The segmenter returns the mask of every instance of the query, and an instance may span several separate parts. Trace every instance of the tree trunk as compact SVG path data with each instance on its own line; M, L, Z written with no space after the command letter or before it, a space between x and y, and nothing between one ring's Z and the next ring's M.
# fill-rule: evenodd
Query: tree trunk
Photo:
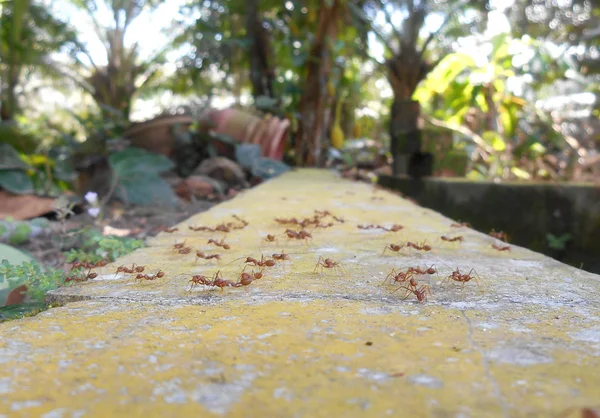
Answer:
M272 67L270 40L268 31L263 27L259 12L259 0L246 0L246 35L250 43L249 55L250 61L250 78L252 86L252 93L255 100L261 96L274 97L273 87L274 75L274 71Z
M405 175L418 176L425 175L430 171L430 167L424 167L423 164L428 164L430 158L421 153L421 133L418 126L420 115L420 104L412 100L412 96L418 84L426 75L429 69L427 65L423 63L418 52L404 45L402 53L390 58L386 63L388 71L388 78L394 94L394 99L391 109L389 132L391 140L391 153L394 159L393 168L393 175Z
M329 83L332 61L330 46L336 41L338 29L337 25L341 9L341 0L333 0L329 7L326 2L322 2L319 11L317 27L313 44L307 62L307 74L304 84L304 89L299 107L300 118L298 131L296 137L296 161L298 165L319 166L323 164L323 144L330 115L331 97Z

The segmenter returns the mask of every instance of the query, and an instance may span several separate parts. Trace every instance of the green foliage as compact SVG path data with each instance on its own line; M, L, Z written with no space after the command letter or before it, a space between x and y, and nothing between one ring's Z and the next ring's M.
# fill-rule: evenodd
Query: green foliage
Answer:
M92 229L85 229L76 233L79 240L78 249L72 249L64 254L66 258L66 262L80 261L85 262L96 262L105 259L112 261L144 246L144 241L126 237L106 236L102 235L98 230Z
M14 193L23 194L28 194L36 192L48 195L57 195L69 188L69 183L73 178L73 169L63 160L54 160L49 155L33 154L20 154L8 144L0 144L0 186Z
M164 205L176 205L178 201L177 197L167 182L160 177L160 173L171 169L175 166L172 161L163 155L153 153L137 148L129 148L113 154L109 157L109 162L115 174L117 183L117 192L121 200L130 204L147 205L155 204Z
M8 262L5 258L0 264L0 285L7 279L10 283L10 287L15 287L25 283L28 289L27 293L33 299L39 302L43 302L47 291L55 289L64 284L65 276L61 270L43 268L40 264L34 261L25 263L18 265L14 265Z
M18 224L12 232L11 236L9 238L9 243L16 245L22 244L26 242L29 238L31 234L32 230L30 226L25 223L21 223L23 224Z
M558 236L548 233L546 236L547 242L549 247L554 250L561 251L565 250L567 243L572 239L572 235L568 233Z

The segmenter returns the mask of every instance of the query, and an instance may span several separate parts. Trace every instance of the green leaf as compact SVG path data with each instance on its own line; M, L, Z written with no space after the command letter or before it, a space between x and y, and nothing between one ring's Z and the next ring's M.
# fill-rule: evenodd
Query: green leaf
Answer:
M495 151L501 152L506 149L506 144L504 140L500 134L496 132L492 131L487 131L482 134L482 138L483 138L485 142L492 146Z
M11 169L20 169L25 170L29 168L29 167L20 157L18 153L10 144L6 143L0 143L0 170Z
M11 192L19 194L26 194L33 193L34 190L32 181L31 180L27 173L18 169L13 170L0 170L0 187L1 187Z
M512 167L510 172L518 178L523 180L527 180L531 179L531 175L527 172L517 167Z
M1 307L0 308L0 321L3 321L22 318L23 316L36 314L47 309L47 305L43 302L34 302L30 303L26 303Z
M179 201L173 190L166 181L159 176L160 172L166 171L174 167L174 163L165 156L148 152L137 148L129 148L109 156L109 162L118 180L117 193L121 200L131 204L140 205L176 205Z
M109 163L119 178L123 178L134 175L141 172L149 174L151 173L156 174L172 169L174 167L174 163L164 155L152 153L139 148L132 147L113 154L109 158Z
M19 223L21 224L16 225L9 238L9 242L14 245L19 245L25 243L29 238L31 234L31 228L28 224L24 223Z

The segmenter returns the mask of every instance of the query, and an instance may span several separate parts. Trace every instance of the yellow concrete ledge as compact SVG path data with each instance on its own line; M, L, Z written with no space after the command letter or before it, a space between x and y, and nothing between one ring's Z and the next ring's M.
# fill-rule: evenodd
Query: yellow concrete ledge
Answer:
M564 265L533 252L513 246L510 251L499 252L491 247L493 239L468 228L451 228L452 221L394 195L363 184L344 181L327 172L307 170L289 173L180 224L176 233L159 235L144 248L101 270L99 279L53 292L54 300L73 302L31 318L0 324L0 416L64 417L79 416L303 416L512 417L555 416L572 407L598 407L600 403L600 277ZM270 255L284 249L292 259L265 271L265 277L244 288L207 289L199 287L190 292L187 273L211 275L219 268L226 279L237 280L243 264L239 257ZM403 292L382 281L391 269L434 266L439 273L418 280L431 286L432 295L426 303L403 299ZM287 239L273 217L310 217L314 210L327 210L346 220L330 228L314 230L307 243ZM184 241L195 250L214 252L216 247L206 244L212 238L229 243L230 251L220 250L221 262L196 261L193 255L177 254L172 245ZM249 227L227 233L193 232L188 227L228 222L234 213L249 221ZM136 283L132 275L113 275L118 264L144 264L148 272L165 271L164 278ZM474 268L481 280L478 286L473 280L463 287L441 281L457 267L466 272ZM432 251L402 250L381 255L385 245L427 241ZM313 273L319 255L341 263L342 269ZM359 224L405 225L400 232L358 229ZM463 243L448 243L439 237L463 235ZM277 235L277 243L265 242L266 234Z

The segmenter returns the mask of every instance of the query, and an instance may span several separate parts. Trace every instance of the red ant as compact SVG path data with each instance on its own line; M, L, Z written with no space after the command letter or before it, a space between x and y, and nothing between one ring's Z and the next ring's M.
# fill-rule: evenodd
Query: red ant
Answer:
M232 228L236 229L242 229L249 225L249 223L237 215L236 216L235 214L231 216L242 224L242 226L236 226Z
M410 295L410 293L414 294L420 303L427 301L427 292L431 297L432 295L429 285L423 285L417 289L416 282L412 282L410 287L403 286L399 287L406 290L406 293L403 299L407 299Z
M404 228L403 226L398 224L394 224L389 228L381 227L380 225L380 228L385 230L389 232L397 232Z
M118 273L123 272L130 274L134 273L135 264L133 264L131 269L125 266L119 266L116 271L115 275L115 277Z
M75 275L71 275L73 276L70 276L65 279L65 283L72 282L82 282L87 280L88 278Z
M462 284L462 285L464 289L464 284L474 279L479 285L479 279L476 277L471 275L472 272L474 272L474 268L466 274L462 274L458 268L457 269L453 271L450 275L445 278L444 281L448 280L452 280Z
M211 286L218 287L223 291L224 287L232 287L236 284L235 283L229 280L225 280L225 279L219 277L220 273L218 270L213 279L211 283Z
M501 231L496 232L493 228L489 233L490 236L497 239L501 240L505 242L508 242L508 236L505 232Z
M388 244L384 249L382 253L382 255L386 253L384 252L389 249L390 250L396 252L398 252L407 245L403 244Z
M198 250L196 252L196 257L197 259L200 258L207 260L214 259L220 260L221 256L218 254L205 254L205 253Z
M334 223L332 222L325 224L316 223L315 228L321 228L325 229L334 226Z
M384 284L390 277L392 282L397 282L402 283L406 281L411 278L412 274L408 272L403 272L392 269L392 271L386 277L384 281Z
M215 229L209 227L203 226L198 227L194 226L188 226L189 229L196 232L202 231L215 232Z
M180 254L190 254L192 250L192 248L190 247L185 247L178 250L179 255Z
M424 242L421 244L411 242L407 242L406 245L407 246L412 248L416 250L427 251L431 251L432 249L432 247Z
M275 221L280 224L298 224L299 222L295 217L293 218L288 218L290 219L284 218L274 218Z
M184 242L174 244L173 247L174 249L178 250L184 248L185 244L185 241L182 241Z
M271 259L265 259L264 255L261 255L261 260L259 261L252 257L247 257L245 263L248 264L254 264L255 266L264 267L272 267L276 265L276 261Z
M276 238L274 235L269 234L265 237L265 241L269 242L273 242L277 239Z
M443 241L450 242L463 242L464 240L463 236L449 237L442 235L441 238Z
M273 259L280 261L289 260L290 260L289 255L284 252L284 250L282 250L281 253L276 253L272 254Z
M214 239L209 239L208 244L213 244L220 247L225 248L223 249L228 250L231 248L230 245L226 244L224 241L224 239L221 239L221 241L217 241Z
M510 246L500 246L496 244L492 244L492 247L497 250L500 251L510 251Z
M232 286L234 287L239 287L246 286L250 285L253 281L261 279L263 276L262 270L258 272L254 272L250 273L243 272L241 273L239 281Z
M430 274L428 275L434 274L438 271L432 266L424 270L418 267L409 267L407 271L408 272L421 275Z
M141 273L136 275L136 280L155 280L155 279L164 277L164 271L163 273L160 269L158 272L152 275L144 274Z
M195 287L198 285L203 285L210 286L211 281L205 276L203 275L193 275L191 279L188 283L191 283L191 286L189 290L190 291Z
M317 263L316 263L314 271L316 273L318 267L320 266L321 268L321 273L323 273L323 268L329 268L327 269L336 268L341 268L341 264L338 262L334 262L332 259L328 258L324 258L320 255Z
M453 223L449 226L455 228L466 227L470 228L472 227L470 223L464 222L460 223Z

